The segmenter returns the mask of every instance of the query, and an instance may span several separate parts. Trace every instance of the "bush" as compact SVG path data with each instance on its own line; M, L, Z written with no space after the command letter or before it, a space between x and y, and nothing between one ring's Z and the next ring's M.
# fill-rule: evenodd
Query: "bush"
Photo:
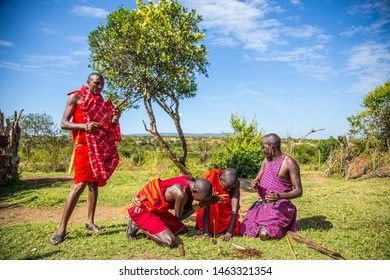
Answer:
M318 149L314 146L305 144L301 144L293 147L293 151L294 159L300 164L316 163L318 158L317 156L318 152Z
M254 178L257 174L264 156L261 150L260 141L261 143L262 133L257 129L257 124L254 119L248 124L246 118L242 116L232 115L230 122L233 129L233 134L225 134L225 142L223 147L213 155L209 168L212 169L217 168L222 169L230 167L236 169L241 178Z
M331 152L332 151L340 147L340 142L336 139L332 137L328 138L330 139L322 140L320 140L317 145L317 147L320 153L320 163L322 162L326 162Z

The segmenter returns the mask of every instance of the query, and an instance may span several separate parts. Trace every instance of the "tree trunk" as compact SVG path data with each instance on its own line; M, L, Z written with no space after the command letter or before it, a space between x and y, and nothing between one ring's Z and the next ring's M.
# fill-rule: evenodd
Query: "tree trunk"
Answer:
M18 177L19 158L18 155L19 143L21 134L21 130L19 124L20 119L23 109L22 109L19 114L15 111L13 120L4 118L4 114L0 111L0 184L4 183L9 177L14 178ZM4 126L4 121L6 122L6 126Z
M170 95L170 99L172 102L171 106L168 105L164 99L161 99L157 97L153 97L153 101L154 99L160 107L170 116L174 123L176 128L181 145L181 149L182 153L179 159L180 163L185 166L186 165L187 153L187 146L185 137L180 123L179 104L179 100L172 95Z
M156 137L162 147L170 159L181 172L186 175L190 175L191 174L187 167L180 161L175 156L170 149L168 144L164 141L163 137L158 133L157 127L156 120L154 115L152 103L151 99L147 95L146 89L144 89L144 104L145 108L150 120L150 124L148 129L144 121L143 123L144 123L145 130L152 134L155 138Z

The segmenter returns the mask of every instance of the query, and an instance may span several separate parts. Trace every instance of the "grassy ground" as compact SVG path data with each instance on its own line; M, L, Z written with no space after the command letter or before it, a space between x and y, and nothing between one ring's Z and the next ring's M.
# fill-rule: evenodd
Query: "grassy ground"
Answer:
M84 229L84 223L70 223L68 227L68 235L64 242L56 246L48 244L48 240L56 231L60 217L59 215L48 221L35 217L34 222L22 223L16 221L0 224L0 260L104 260L137 259L188 260L251 259L236 252L232 244L256 249L262 252L261 259L272 260L289 260L294 259L286 238L263 242L261 240L244 237L236 237L230 242L219 241L215 246L210 239L192 240L193 235L200 233L194 229L193 217L185 221L191 229L189 233L180 237L184 244L186 252L185 256L179 256L179 249L169 249L158 246L154 242L141 238L131 242L124 237L127 224L127 212L116 216L104 215L96 217L96 223L108 229L105 234L93 235ZM323 178L318 171L302 171L304 193L302 197L293 201L298 210L299 234L329 249L339 252L344 258L352 260L390 260L390 215L389 208L390 192L388 179L378 179L347 181L341 178ZM65 180L47 180L41 184L34 184L24 181L14 186L0 186L0 218L5 219L2 214L7 207L17 207L20 211L38 209L46 209L50 212L51 207L62 207L73 183ZM126 204L144 184L156 175L149 172L141 171L126 172L118 170L113 176L106 187L100 189L98 207L111 207L117 209ZM295 241L290 240L299 260L327 260L332 258ZM242 188L241 219L246 211L257 197L253 191ZM86 194L82 194L79 206L86 205ZM37 178L48 174L23 174ZM50 174L57 177L65 174Z

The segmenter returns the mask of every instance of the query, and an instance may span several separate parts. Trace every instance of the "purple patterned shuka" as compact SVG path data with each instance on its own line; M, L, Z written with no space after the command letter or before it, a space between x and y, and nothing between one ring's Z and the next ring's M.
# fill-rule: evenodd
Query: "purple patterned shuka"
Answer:
M288 230L295 232L298 230L296 219L296 209L290 200L283 199L279 200L274 203L268 203L264 201L265 196L273 192L282 193L292 191L292 184L280 180L278 176L281 165L285 157L285 154L274 163L270 160L266 163L264 171L260 180L259 189L258 187L259 200L254 203L248 211L240 227L240 234L254 237L258 236L260 227L263 227L272 238L278 239L284 236Z

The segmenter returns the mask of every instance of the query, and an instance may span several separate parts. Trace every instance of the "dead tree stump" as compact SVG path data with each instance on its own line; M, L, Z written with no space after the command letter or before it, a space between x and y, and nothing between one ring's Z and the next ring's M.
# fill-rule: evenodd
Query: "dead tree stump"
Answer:
M21 133L21 129L19 123L23 110L23 108L18 115L16 111L15 111L13 120L9 118L5 119L4 114L0 111L0 184L3 184L9 177L14 178L18 176L19 159L18 154L19 145Z

